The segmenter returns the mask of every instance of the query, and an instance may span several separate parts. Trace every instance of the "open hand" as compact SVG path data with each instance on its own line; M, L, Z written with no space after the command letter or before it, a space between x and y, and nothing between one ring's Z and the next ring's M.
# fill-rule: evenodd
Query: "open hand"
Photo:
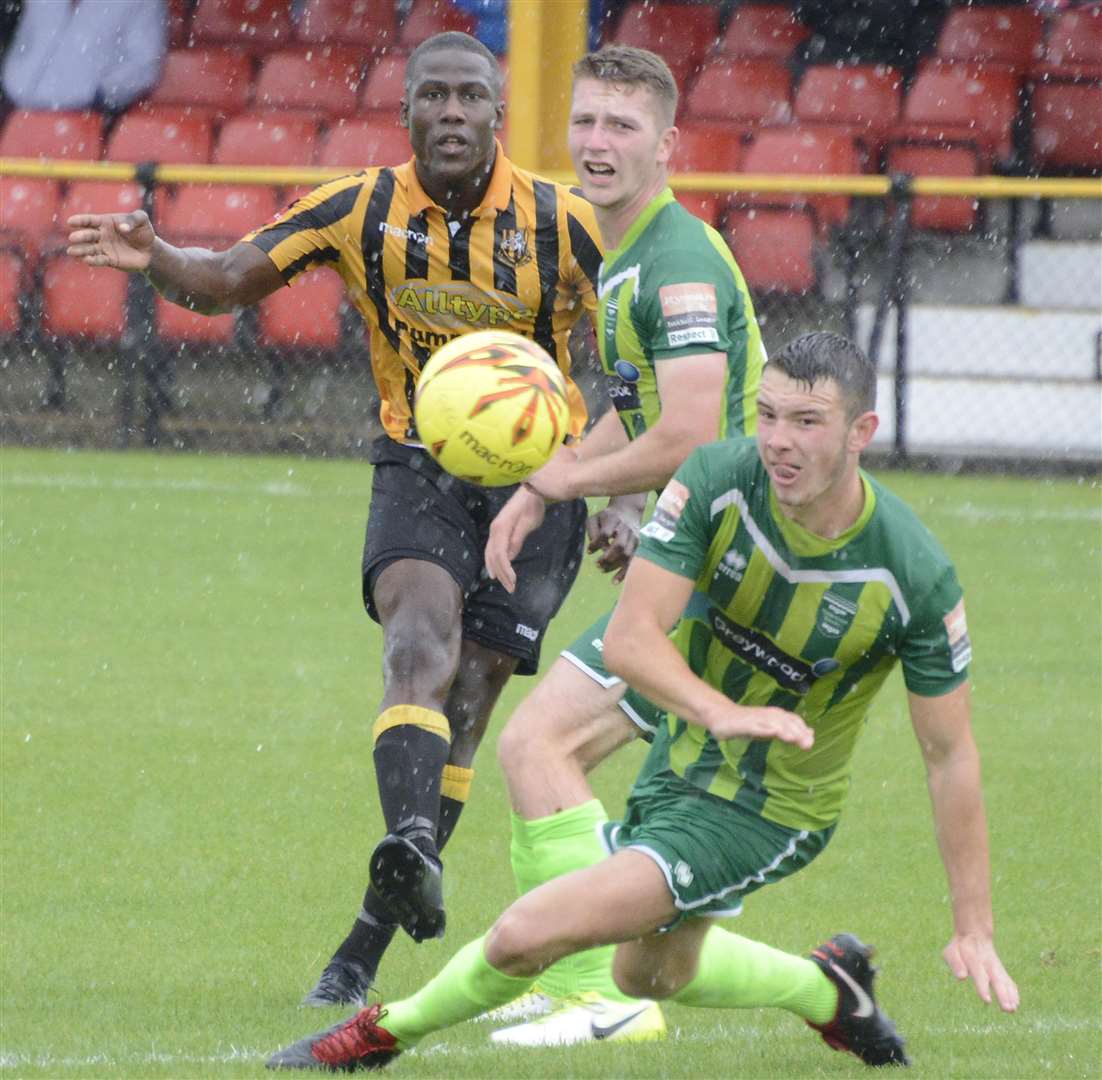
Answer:
M490 526L488 539L484 553L485 567L490 576L501 583L508 593L514 592L516 585L516 573L512 563L520 551L528 535L542 524L546 510L544 499L521 486L496 515Z
M149 267L156 235L145 211L135 211L125 214L80 214L68 218L69 232L67 254L90 266L115 268L126 271L142 271Z
M642 512L646 497L627 496L611 498L606 507L587 519L588 553L600 552L597 562L597 567L605 573L615 571L614 582L622 582L626 574L628 565L638 546Z
M1016 1011L1020 1002L1019 991L1014 981L1006 971L989 936L981 934L955 934L943 951L943 958L956 978L960 980L970 979L983 1002L990 1004L993 996L1002 1010L1008 1012Z
M705 726L717 740L732 738L768 739L775 738L807 750L814 744L814 731L796 714L777 707L753 707L739 706L731 702L705 719Z

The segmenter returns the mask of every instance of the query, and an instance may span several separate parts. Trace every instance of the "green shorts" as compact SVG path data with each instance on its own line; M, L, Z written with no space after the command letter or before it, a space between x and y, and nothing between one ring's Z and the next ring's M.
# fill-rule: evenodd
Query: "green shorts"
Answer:
M567 660L603 687L608 688L620 684L622 680L608 672L603 660L603 639L612 611L598 620L566 649L560 654ZM642 738L648 742L652 741L660 723L664 723L667 715L665 711L629 687L618 704L631 721L639 730Z
M836 826L816 831L789 829L769 821L730 802L707 793L667 769L651 773L645 767L629 797L624 821L604 823L602 836L609 853L630 847L650 857L660 867L681 916L664 929L670 929L687 917L723 917L741 914L742 898L807 866L826 846Z

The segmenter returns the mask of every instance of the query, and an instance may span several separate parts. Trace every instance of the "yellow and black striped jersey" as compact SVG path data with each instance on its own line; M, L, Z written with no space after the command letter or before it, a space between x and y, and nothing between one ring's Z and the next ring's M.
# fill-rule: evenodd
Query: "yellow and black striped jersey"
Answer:
M382 400L381 417L386 433L399 442L418 442L411 411L417 373L434 350L458 334L492 328L506 328L534 340L554 356L567 378L571 404L571 435L580 435L587 415L582 396L569 376L568 335L583 310L595 311L595 287L601 256L599 235L592 207L579 193L513 166L498 143L493 173L482 203L465 219L452 218L423 191L412 160L399 167L376 167L323 184L290 206L279 218L243 237L265 251L288 283L307 268L329 263L342 275L351 300L369 324L372 371Z

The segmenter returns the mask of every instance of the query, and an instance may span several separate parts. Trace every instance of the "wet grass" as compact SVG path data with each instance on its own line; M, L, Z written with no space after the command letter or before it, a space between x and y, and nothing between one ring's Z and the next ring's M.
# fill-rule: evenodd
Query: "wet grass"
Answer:
M112 1077L259 1076L266 1051L338 1018L296 1006L353 916L363 884L365 854L379 830L368 734L379 692L379 633L359 607L358 562L371 475L364 464L264 458L3 451L0 455L3 548L1 1068L11 1076ZM1102 643L1102 522L1099 487L1070 481L892 475L886 481L916 507L956 559L967 593L974 648L975 725L985 764L1000 950L1022 989L1021 1013L1006 1018L951 981L938 956L950 930L948 902L931 830L922 771L897 678L879 702L861 745L849 809L830 849L808 872L750 900L738 931L801 953L835 930L849 929L880 945L883 1000L909 1038L919 1077L1093 1077L1100 1073L1100 647ZM469 1024L429 1040L392 1070L406 1077L820 1077L858 1075L863 1067L822 1047L795 1018L781 1014L670 1010L679 1037L658 1045L518 1053L490 1050L484 1026ZM415 988L512 896L505 793L489 743L480 755L472 802L448 852L448 941L417 946L399 939L383 967L381 991L391 999ZM590 568L549 634L548 657L612 602L614 590ZM597 791L615 813L641 756L633 747L598 772ZM527 683L515 680L495 722L498 726Z

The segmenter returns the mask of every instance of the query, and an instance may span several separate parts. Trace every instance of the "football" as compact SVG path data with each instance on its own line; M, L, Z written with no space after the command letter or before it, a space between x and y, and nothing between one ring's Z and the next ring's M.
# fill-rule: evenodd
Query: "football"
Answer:
M492 330L461 335L438 349L424 366L417 385L414 402L415 421L421 441L441 467L454 476L475 484L494 487L518 483L545 463L561 445L569 429L570 413L566 380L551 356L535 343L510 331Z

